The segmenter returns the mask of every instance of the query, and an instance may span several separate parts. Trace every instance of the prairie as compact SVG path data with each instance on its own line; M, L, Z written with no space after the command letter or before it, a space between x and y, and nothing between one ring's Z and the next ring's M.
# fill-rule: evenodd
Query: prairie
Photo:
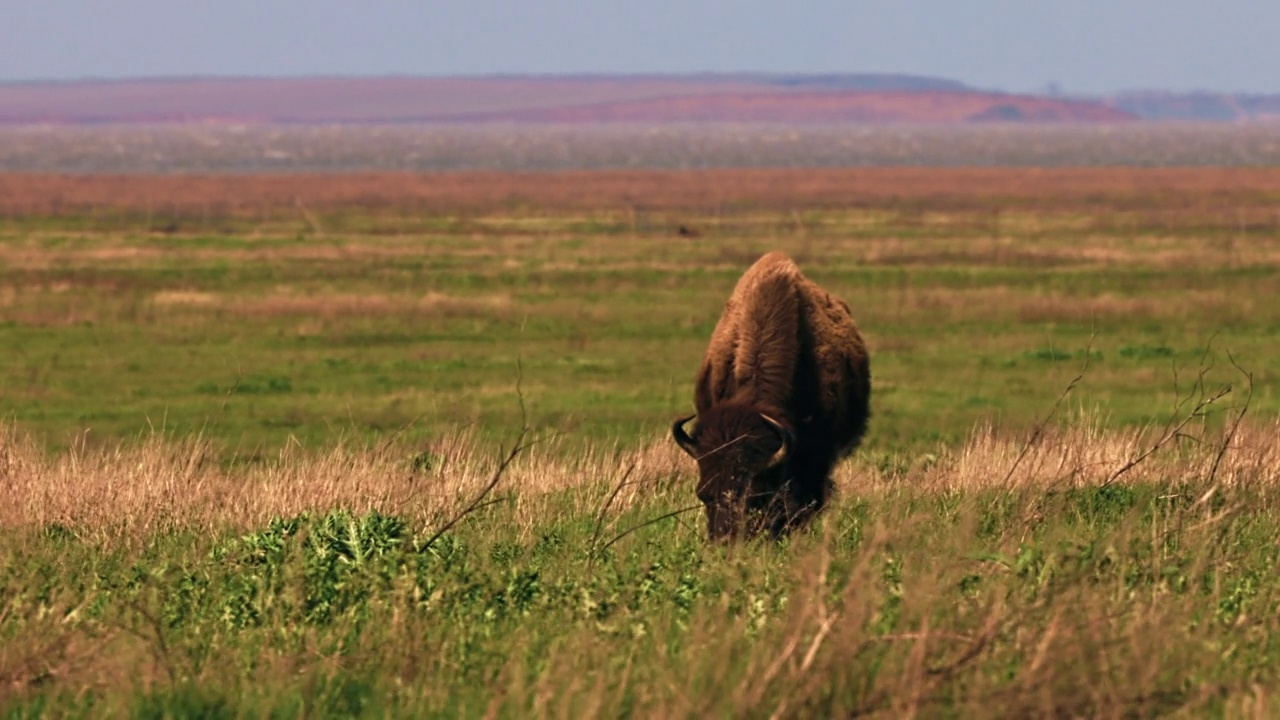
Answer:
M15 717L68 716L962 716L1267 716L1277 687L1277 364L1279 359L1280 174L1268 169L899 169L406 175L154 176L0 175L0 709ZM693 376L714 322L740 272L767 249L787 250L807 274L847 300L872 349L873 419L864 447L838 470L838 500L813 528L780 543L707 546L688 461L665 436L670 420L690 407Z
M1034 423L1087 359L1090 368L1070 400L1123 426L1158 420L1203 364L1209 383L1240 381L1226 353L1253 375L1255 411L1274 412L1278 281L1280 172L1245 169L994 170L876 169L603 173L228 177L0 176L9 218L0 227L0 379L4 414L54 447L126 438L156 427L182 435L200 432L228 453L248 458L294 441L311 448L341 434L363 440L404 432L417 442L465 426L492 440L509 435L519 413L513 389L519 376L532 423L584 442L634 442L688 407L692 375L725 299L742 270L769 248L789 251L809 275L849 301L872 346L876 421L867 451L888 453L962 439L979 421L1016 431Z

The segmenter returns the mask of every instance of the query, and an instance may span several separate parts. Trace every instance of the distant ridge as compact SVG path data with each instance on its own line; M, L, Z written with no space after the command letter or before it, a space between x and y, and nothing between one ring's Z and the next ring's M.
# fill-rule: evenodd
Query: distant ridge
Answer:
M858 91L963 92L975 89L957 80L942 78L901 74L857 73L853 74L773 74L741 75L745 79L755 79L763 83L792 88Z
M1101 98L1074 98L990 92L951 79L900 74L812 74L731 73L682 75L499 75L468 77L336 77L258 78L212 77L0 83L0 124L40 124L241 123L250 124L379 124L483 122L531 123L704 122L847 123L945 123L1001 122L1112 123L1139 119L1221 121L1280 119L1280 97L1215 94L1127 93Z
M458 116L457 120L473 121L589 123L614 122L737 122L802 123L954 123L977 122L1073 122L1106 123L1135 121L1136 115L1097 103L974 92L907 92L903 91L833 92L743 93L686 96Z
M1117 94L1108 100L1109 105L1146 119L1160 120L1211 121L1237 121L1280 120L1280 95L1214 93L1205 91L1182 93L1154 91L1132 91Z

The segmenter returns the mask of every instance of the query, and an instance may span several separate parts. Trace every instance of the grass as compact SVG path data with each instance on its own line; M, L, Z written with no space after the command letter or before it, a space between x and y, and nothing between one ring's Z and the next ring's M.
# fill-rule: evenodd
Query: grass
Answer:
M101 215L17 215L0 228L0 410L56 450L79 440L108 442L155 428L203 434L232 456L265 456L292 439L317 448L339 433L365 439L402 431L422 441L464 425L495 441L516 421L512 391L519 362L533 422L594 444L654 433L689 405L692 376L723 303L740 273L765 250L790 251L809 275L848 300L872 346L876 418L869 449L890 452L960 440L976 422L993 421L1015 431L1028 425L1074 374L1086 351L1092 368L1072 400L1104 411L1119 425L1147 422L1165 412L1174 398L1177 374L1194 371L1208 347L1212 383L1233 381L1226 350L1256 375L1256 409L1272 413L1280 317L1274 268L1280 253L1266 207L1269 180L1256 173L1212 171L1242 209L1228 214L1212 207L1213 186L1195 173L1132 177L1141 193L1098 172L1043 179L1046 193L1064 183L1071 189L1014 210L967 187L973 182L1003 193L1012 173L885 175L891 185L860 208L829 206L839 185L820 185L811 207L714 212L656 206L643 223L615 208L480 211L407 217L399 207L327 205L264 222L257 214L213 216L209 230L152 231ZM970 194L949 209L916 212L948 182ZM546 201L592 187L586 175L560 179ZM740 183L751 194L773 186L746 172ZM676 236L676 222L696 228L697 239Z
M0 617L0 711L9 716L744 716L1267 716L1278 688L1277 469L1277 235L1267 223L1267 190L1233 175L1235 213L1215 209L1215 184L1189 172L1175 191L1117 189L1097 178L1013 209L978 190L928 209L941 180L894 186L858 208L813 204L723 211L659 204L640 220L619 207L496 207L415 217L392 205L317 205L305 216L220 213L167 228L91 211L11 213L0 229ZM786 249L807 274L848 300L872 347L874 417L865 447L837 470L838 499L814 527L781 542L709 547L692 491L693 465L666 437L668 422L690 405L693 374L732 283L762 251ZM524 425L535 441L501 464Z
M645 524L689 504L687 461L662 438L634 450L581 454L536 444L500 477L494 499L441 535L438 531L493 476L497 459L458 435L430 448L431 461L400 447L336 447L319 455L288 451L266 467L226 469L208 461L207 445L155 437L107 450L77 449L52 460L12 431L6 434L0 553L3 707L16 716L69 715L573 716L1064 715L1250 714L1264 711L1276 687L1278 615L1275 424L1241 424L1221 459L1217 440L1147 456L1120 484L1104 485L1107 476L1153 442L1153 434L1105 430L1087 420L1052 426L1030 445L985 432L904 469L879 469L864 459L841 466L839 502L815 527L779 545L708 546L696 512Z

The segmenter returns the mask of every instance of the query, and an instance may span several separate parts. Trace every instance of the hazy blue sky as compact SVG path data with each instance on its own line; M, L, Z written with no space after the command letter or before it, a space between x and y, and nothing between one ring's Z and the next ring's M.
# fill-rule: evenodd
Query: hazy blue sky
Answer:
M166 75L447 74L614 72L777 71L782 72L899 72L950 77L981 87L1035 91L1055 80L1067 92L1092 92L1131 88L1208 89L1280 92L1280 0L951 0L650 0L622 3L605 0L457 0L449 2L398 0L4 0L0 21L0 79L162 76Z

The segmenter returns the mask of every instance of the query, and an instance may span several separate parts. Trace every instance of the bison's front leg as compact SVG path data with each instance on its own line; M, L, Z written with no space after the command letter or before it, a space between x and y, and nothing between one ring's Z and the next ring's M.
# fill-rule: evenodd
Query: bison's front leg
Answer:
M767 510L769 517L768 528L775 537L783 536L794 530L805 527L823 508L825 498L819 494L805 491L791 482L781 488Z
M770 525L771 534L775 537L782 537L797 529L804 528L820 509L816 502L801 503L791 498L782 504L779 512L775 514Z

